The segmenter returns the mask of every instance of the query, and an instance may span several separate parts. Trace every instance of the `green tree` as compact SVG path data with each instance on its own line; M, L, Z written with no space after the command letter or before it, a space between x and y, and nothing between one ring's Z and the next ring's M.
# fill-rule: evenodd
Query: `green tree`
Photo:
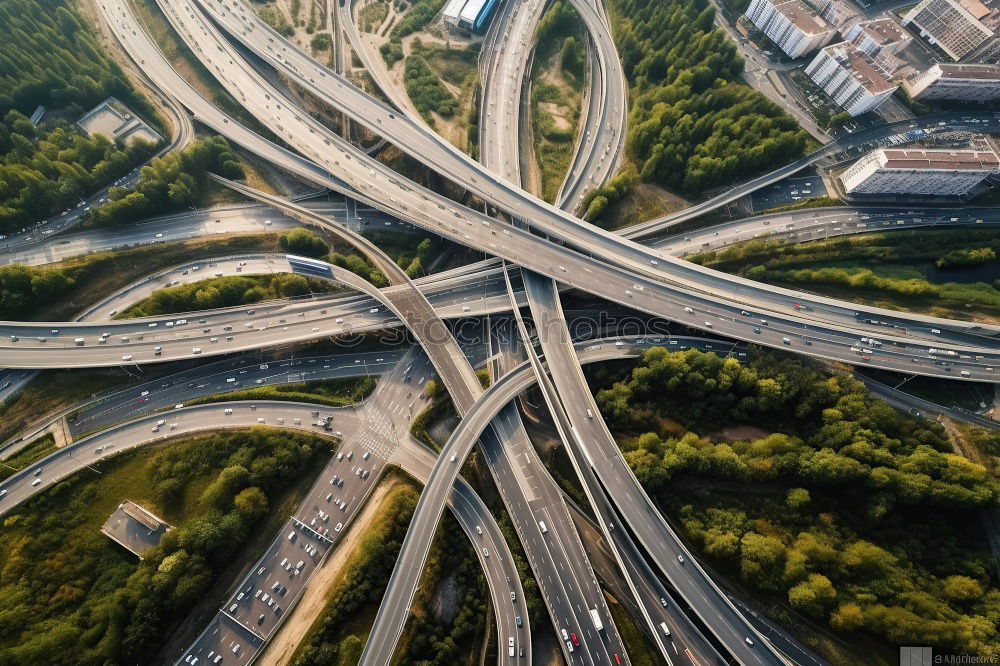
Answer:
M279 242L283 250L295 254L316 258L324 257L329 251L329 247L326 242L312 231L304 228L297 228L279 235Z
M233 499L233 507L242 516L249 521L257 520L266 514L268 510L268 504L267 497L261 489L255 486L251 486L243 489L237 493Z

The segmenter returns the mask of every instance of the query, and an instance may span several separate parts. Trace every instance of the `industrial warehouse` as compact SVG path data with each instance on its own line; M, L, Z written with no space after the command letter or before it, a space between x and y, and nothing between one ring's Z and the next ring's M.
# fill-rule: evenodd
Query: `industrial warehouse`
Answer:
M496 0L450 0L443 10L443 19L446 24L466 31L477 32L485 25L492 11L496 5Z

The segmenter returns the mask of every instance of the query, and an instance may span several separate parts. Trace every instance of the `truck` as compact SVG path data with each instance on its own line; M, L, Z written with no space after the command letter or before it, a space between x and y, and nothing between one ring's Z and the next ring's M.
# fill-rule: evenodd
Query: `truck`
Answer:
M588 610L596 630L600 631L604 629L599 613L596 607L595 608Z

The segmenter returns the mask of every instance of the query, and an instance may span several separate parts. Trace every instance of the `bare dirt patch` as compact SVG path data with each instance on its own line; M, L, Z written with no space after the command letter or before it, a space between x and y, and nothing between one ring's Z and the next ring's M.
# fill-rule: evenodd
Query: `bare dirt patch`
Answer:
M539 102L539 108L547 112L552 116L552 120L555 128L560 131L567 131L573 128L571 121L564 115L565 107L556 103L548 102Z

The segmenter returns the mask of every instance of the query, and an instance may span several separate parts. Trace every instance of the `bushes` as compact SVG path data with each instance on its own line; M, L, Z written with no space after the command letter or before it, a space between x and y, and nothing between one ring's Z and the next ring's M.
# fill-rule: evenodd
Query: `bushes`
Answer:
M416 0L404 16L397 23L389 34L390 40L380 47L380 52L388 67L392 67L397 62L403 59L404 55L401 42L403 38L421 30L432 20L443 7L445 0ZM406 88L409 92L409 83ZM423 113L419 106L417 108Z
M380 52L388 68L390 68L397 62L405 58L401 43L391 41L383 44L380 48Z
M864 234L796 244L761 238L739 243L722 250L688 256L691 261L766 282L827 287L836 294L854 298L888 298L897 306L914 306L942 314L977 312L993 313L1000 309L1000 284L972 283L932 283L925 276L925 271L933 271L932 264L940 269L962 266L966 262L991 261L1000 245L1000 239L995 232L983 229L950 229L946 230L920 230Z
M398 43L405 37L426 27L443 7L445 0L416 0L404 16L395 26L390 34L391 41Z
M315 258L321 258L327 255L329 251L329 246L325 241L310 230L303 228L298 228L290 231L281 233L279 237L279 242L282 249L290 253Z
M154 160L140 172L140 178L133 191L118 187L110 189L108 202L94 209L89 215L88 224L95 226L121 225L143 217L193 205L198 201L205 179L205 174L209 171L231 179L243 177L243 171L224 137L216 136L197 141L179 152L173 152Z
M332 38L329 33L318 33L312 37L310 44L311 47L314 52L319 51L327 51L332 50L333 46Z
M449 512L443 518L436 535L414 602L418 611L414 613L404 636L405 655L401 663L425 666L447 666L467 662L471 654L479 654L472 649L482 638L488 614L486 584L480 565L469 539ZM454 595L454 608L440 608L435 597L442 594Z
M943 255L935 261L935 266L940 269L964 268L982 265L995 260L997 256L996 251L992 248L987 247L985 248L965 249L953 250Z
M93 665L112 663L149 663L172 628L209 589L217 574L229 565L274 498L306 470L315 469L321 454L329 450L329 444L304 435L255 429L198 438L155 452L146 452L113 461L102 477L84 472L56 485L6 518L0 537L1 591L6 601L0 620L5 640L0 649L0 662ZM118 503L127 498L140 501L177 526L138 561L99 532L99 527Z
M586 50L572 35L565 38L560 56L560 64L564 71L569 73L578 78L584 74L586 63Z
M809 138L788 115L761 94L736 81L744 67L735 46L721 30L713 29L714 7L704 0L670 0L662 3L649 0L617 0L612 4L613 26L626 79L632 84L627 150L638 165L641 178L693 194L803 154Z
M457 101L426 62L421 49L415 46L413 52L406 60L404 76L404 81L408 95L416 108L428 124L433 124L432 113L437 113L442 116L448 118L454 115L458 109Z
M352 272L378 287L388 286L389 282L384 274L365 258L354 254L345 255L338 252L331 252L327 243L312 231L304 228L298 228L288 232L282 233L279 239L282 248L288 252L321 259ZM331 291L330 287L324 287L313 291ZM310 279L310 283L317 282L327 282Z
M618 202L628 194L638 180L638 176L632 168L625 168L605 185L593 188L584 195L583 205L587 207L584 219L592 221L599 217L608 206Z
M133 305L117 316L122 319L197 311L239 305L246 305L272 299L335 291L339 286L329 281L285 273L276 273L251 276L237 276L214 278L183 285L156 290L147 298Z
M942 426L898 411L869 396L863 385L847 375L828 376L801 362L766 354L749 364L695 351L675 353L653 348L622 378L596 394L598 403L614 431L640 433L623 443L624 456L645 488L676 512L693 541L749 586L785 597L793 608L839 629L865 629L892 643L922 642L953 649L994 654L1000 646L991 619L1000 611L1000 593L978 593L991 582L992 568L982 540L978 509L994 507L1000 497L1000 485L990 470L953 453ZM733 442L720 428L749 423L767 432ZM663 428L665 418L677 420L687 431Z

